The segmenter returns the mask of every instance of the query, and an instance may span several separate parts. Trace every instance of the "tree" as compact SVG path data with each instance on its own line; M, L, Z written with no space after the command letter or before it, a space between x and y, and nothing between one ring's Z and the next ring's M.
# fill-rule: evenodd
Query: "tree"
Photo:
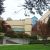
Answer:
M2 21L1 26L2 24L3 33L4 31L5 35L11 37L9 36L14 36L15 38L16 34L12 29L11 26L7 23L5 22L7 21Z
M3 23L1 23L3 31L6 33L11 29L11 26L9 25L4 21L1 22Z
M4 18L0 17L0 33L3 32L1 22L2 24L3 19Z
M0 0L0 15L4 12L3 1L5 0Z
M48 36L50 36L50 16L47 22L47 28Z
M1 22L2 24L2 20L0 20L0 32L3 32Z
M9 17L8 19L7 17L7 21L11 21L13 19Z
M38 25L39 25L38 29L39 27L38 31L38 35L42 37L44 45L45 44L47 43L48 32L47 31L47 24L40 21L39 21Z
M49 30L50 28L50 16L47 23L48 25Z
M28 9L30 11L30 13L35 14L35 12L33 11L33 7L36 10L37 13L41 15L43 14L43 11L45 11L46 9L48 9L48 5L49 3L47 4L47 1L49 1L50 2L49 0L25 0L25 4L23 5L25 7L25 9ZM42 11L42 10L44 10Z
M1 18L0 16L0 29L2 27L1 24L3 20L2 16Z

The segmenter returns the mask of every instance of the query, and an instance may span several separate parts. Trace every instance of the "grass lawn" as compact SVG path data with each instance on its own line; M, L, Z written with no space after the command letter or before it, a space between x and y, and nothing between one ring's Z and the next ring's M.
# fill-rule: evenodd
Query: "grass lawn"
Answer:
M0 46L0 50L50 50L50 45L46 45L48 46L41 44L33 44L31 45L6 45Z

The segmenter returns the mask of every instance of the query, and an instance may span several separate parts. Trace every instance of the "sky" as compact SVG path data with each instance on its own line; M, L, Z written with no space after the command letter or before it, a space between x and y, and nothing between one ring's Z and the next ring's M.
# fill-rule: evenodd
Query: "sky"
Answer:
M4 2L5 12L1 15L5 21L7 18L12 18L14 20L18 20L28 18L33 18L31 17L36 16L39 20L41 17L39 14L35 13L35 15L33 14L28 13L29 11L26 12L31 15L29 16L25 16L24 14L25 12L24 7L20 6L22 5L26 2L23 0L5 0ZM44 14L46 12L45 10ZM35 10L34 9L34 11L35 11Z

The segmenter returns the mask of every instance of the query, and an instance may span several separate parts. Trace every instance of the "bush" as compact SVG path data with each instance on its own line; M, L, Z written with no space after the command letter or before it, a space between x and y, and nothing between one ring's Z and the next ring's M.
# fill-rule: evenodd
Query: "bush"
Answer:
M10 31L5 34L5 35L12 38L17 38L21 37L22 39L22 34L25 32L18 32Z
M37 36L31 36L30 39L30 44L35 43L37 43Z
M3 30L4 29L0 28L0 32L3 32Z
M9 31L11 32L7 32L5 35L12 38L29 38L31 37L27 34L23 32L25 31L19 32Z
M16 35L14 31L10 31L6 33L5 36L11 37L12 38L16 38Z
M4 37L5 36L0 36L0 39L3 39Z
M20 38L29 38L31 37L27 34L23 33L21 33L17 34L17 37Z
M0 32L0 39L3 39L4 37L4 33Z
M30 39L37 40L37 36L31 36Z

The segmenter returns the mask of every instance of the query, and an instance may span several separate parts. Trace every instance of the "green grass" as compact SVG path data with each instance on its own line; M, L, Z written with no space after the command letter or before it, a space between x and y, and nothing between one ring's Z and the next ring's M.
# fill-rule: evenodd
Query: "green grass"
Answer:
M0 50L50 50L50 45L46 45L40 44L34 44L30 45L8 45L0 46Z

